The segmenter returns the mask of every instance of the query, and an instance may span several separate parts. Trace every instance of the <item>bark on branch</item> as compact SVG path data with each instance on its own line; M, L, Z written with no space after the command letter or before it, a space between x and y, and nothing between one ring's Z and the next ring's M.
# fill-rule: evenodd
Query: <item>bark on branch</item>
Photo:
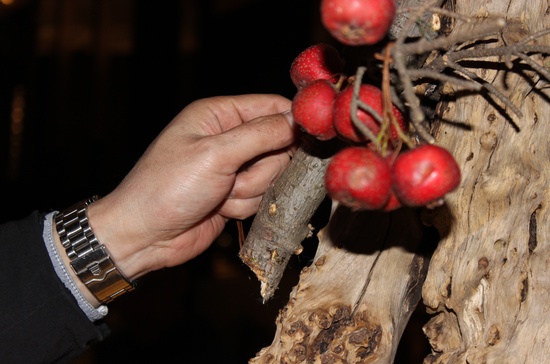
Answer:
M292 161L284 173L266 193L262 200L257 214L240 253L240 258L255 273L261 284L260 293L264 301L272 297L279 284L290 257L294 254L298 254L302 251L301 243L312 231L309 221L325 197L324 176L331 152L338 147L339 142L320 142L311 138L306 138L293 157Z

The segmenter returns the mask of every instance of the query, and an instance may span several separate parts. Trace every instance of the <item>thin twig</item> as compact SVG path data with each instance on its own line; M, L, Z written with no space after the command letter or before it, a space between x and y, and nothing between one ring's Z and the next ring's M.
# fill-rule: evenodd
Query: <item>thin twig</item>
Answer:
M533 34L527 37L516 43L516 45L523 45L528 43L548 34L550 34L550 28L548 29L544 29Z
M468 70L456 63L452 61L447 61L447 64L453 69L465 75L473 80L481 79L480 84L492 94L496 97L512 110L519 118L522 118L523 116L522 112L510 101L510 99L500 92L498 89L488 82L479 78L476 74Z
M409 109L410 120L420 137L427 142L431 144L435 142L435 140L431 134L426 130L422 124L425 120L425 116L420 107L420 101L416 95L412 83L412 81L403 60L404 58L397 45L393 49L393 54L394 64L398 72L400 79L403 84L403 97L404 95L406 105Z
M420 137L430 144L434 143L435 140L431 134L426 130L422 124L426 118L420 107L420 101L416 95L404 60L405 56L402 50L405 45L406 35L416 22L427 9L434 6L437 1L433 0L425 3L416 10L408 20L405 25L402 33L398 36L392 49L392 55L395 67L398 73L400 79L403 85L403 94L406 105L409 109L410 120Z
M478 91L482 89L482 86L478 83L469 80L463 79L448 75L438 72L427 69L410 69L408 71L411 77L411 79L416 80L424 78L450 83L460 87L461 88L467 90Z
M351 103L351 118L354 126L369 140L375 144L377 148L379 147L376 136L372 132L358 117L357 115L358 107L365 111L372 115L378 122L382 123L382 117L374 110L368 105L360 100L360 90L364 74L366 71L366 67L358 67L355 78L353 86L353 97Z
M520 58L526 62L530 67L546 79L550 81L550 71L546 68L544 66L540 65L533 60L528 56L522 53L519 53L515 55Z
M417 7L415 12L411 12L411 16L404 25L401 33L397 36L396 40L396 44L401 45L405 43L407 36L416 24L417 20L421 18L422 14L435 5L437 2L436 0L426 1L423 5Z
M517 56L520 54L536 53L541 54L550 54L550 46L538 45L519 45L519 43L513 45L500 47L481 49L470 49L458 51L448 52L445 54L446 60L442 57L437 58L425 67L437 72L441 72L446 68L449 61L456 62L467 59L473 59L493 57L502 57L511 54Z
M391 92L390 63L392 61L391 52L391 44L385 48L383 60L384 60L383 66L382 83L383 105L384 122L381 125L381 127L379 139L382 138L382 142L384 147L388 144L392 142L391 133L391 126L395 129L401 141L405 143L408 147L412 149L414 145L410 138L405 134L398 122L396 117L393 112L393 104ZM386 149L383 147L382 156L386 157ZM391 146L395 148L395 145Z
M459 32L446 36L442 36L432 40L422 39L412 43L407 44L403 44L400 48L401 53L406 56L416 54L421 54L439 49L445 49L454 44L461 43L475 39L479 39L496 34L505 26L505 20L501 18L493 20L485 20L481 22L473 24L469 27Z

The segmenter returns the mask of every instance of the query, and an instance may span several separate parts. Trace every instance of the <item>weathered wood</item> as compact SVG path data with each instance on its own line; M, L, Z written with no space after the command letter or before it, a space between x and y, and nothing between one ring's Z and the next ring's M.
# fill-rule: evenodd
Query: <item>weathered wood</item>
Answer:
M541 83L531 70L518 75L498 65L495 69L482 70L471 69L503 91L523 113L523 119L514 118L500 103L480 96L453 94L450 88L449 102L442 105L441 122L436 134L437 143L447 147L455 156L463 171L463 179L460 189L448 196L446 207L425 216L425 220L433 223L443 237L432 259L423 291L424 302L435 316L424 328L434 351L424 363L546 363L550 354L550 347L546 341L550 331L550 274L550 216L548 208L550 201L550 119L550 105L547 90L540 90ZM523 0L482 2L471 0L457 0L456 8L459 13L484 16L506 16L508 21L523 22L532 33L550 25L548 1ZM546 38L537 41L550 45Z
M388 363L393 361L402 332L420 297L420 288L425 276L429 259L416 251L422 248L422 233L417 214L411 210L403 209L390 214L378 212L354 212L339 206L331 217L329 225L319 232L319 246L312 265L301 271L300 283L291 292L289 303L281 312L277 322L277 330L272 345L263 349L250 363Z

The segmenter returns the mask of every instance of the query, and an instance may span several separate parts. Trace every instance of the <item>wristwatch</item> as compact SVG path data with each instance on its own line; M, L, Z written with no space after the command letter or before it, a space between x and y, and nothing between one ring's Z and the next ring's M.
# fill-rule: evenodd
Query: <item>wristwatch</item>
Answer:
M87 210L88 206L100 197L94 196L88 199L84 200L65 210L57 213L54 218L56 228L62 244L70 260L70 265L78 277L101 303L109 303L115 298L135 288L135 283L126 278L121 271L117 268L106 247L98 241L88 221Z

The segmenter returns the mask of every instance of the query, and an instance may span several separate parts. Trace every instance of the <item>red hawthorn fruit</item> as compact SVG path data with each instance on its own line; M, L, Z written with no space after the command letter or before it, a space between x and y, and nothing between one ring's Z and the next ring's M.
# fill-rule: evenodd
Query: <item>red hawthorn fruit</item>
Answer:
M331 45L321 43L310 46L300 53L293 61L290 68L290 77L295 86L299 89L311 82L318 79L326 79L331 80L334 84L337 80L337 75L343 72L344 64L339 52Z
M394 191L392 191L394 190L390 191L390 197L388 201L382 210L386 212L388 212L396 210L402 207L402 205L400 201L397 197Z
M353 85L351 85L337 94L333 107L333 114L334 126L338 134L346 139L355 142L364 142L368 141L364 135L354 126L351 117L351 104L353 97ZM382 116L383 108L382 92L377 86L366 84L362 84L360 88L359 98ZM358 108L357 115L360 120L376 135L380 132L381 126L369 113ZM407 128L407 124L402 114L396 106L392 105L392 111L402 131L406 132ZM393 142L399 141L399 136L395 127L391 124L390 131L390 137Z
M402 203L401 202L398 198L394 190L393 185L393 175L392 177L392 187L390 191L390 196L388 201L382 210L386 212L388 212L396 210L402 207ZM393 167L394 158L395 158L393 154L388 154L390 155L386 156L386 160L389 166L391 171Z
M386 159L379 154L365 147L347 147L335 154L330 161L325 174L325 184L327 192L330 197L355 210L374 210L383 208L387 203L390 197L391 182L391 171Z
M461 177L460 169L452 154L445 149L435 145L423 145L401 153L396 159L392 168L392 173L394 184L394 190L398 198L404 205L413 206L437 205L442 203L443 197L448 193L457 188L460 183Z
M394 19L396 11L396 7L395 0L322 0L320 9L322 22L326 29L338 40L344 44L353 46L366 45L372 45L382 40L386 35Z
M308 133L320 140L328 140L333 138L337 135L334 127L332 115L332 110L333 102L337 92L335 86L329 81L325 79L318 79L306 85L298 91L293 99L291 110L294 120L298 124Z

